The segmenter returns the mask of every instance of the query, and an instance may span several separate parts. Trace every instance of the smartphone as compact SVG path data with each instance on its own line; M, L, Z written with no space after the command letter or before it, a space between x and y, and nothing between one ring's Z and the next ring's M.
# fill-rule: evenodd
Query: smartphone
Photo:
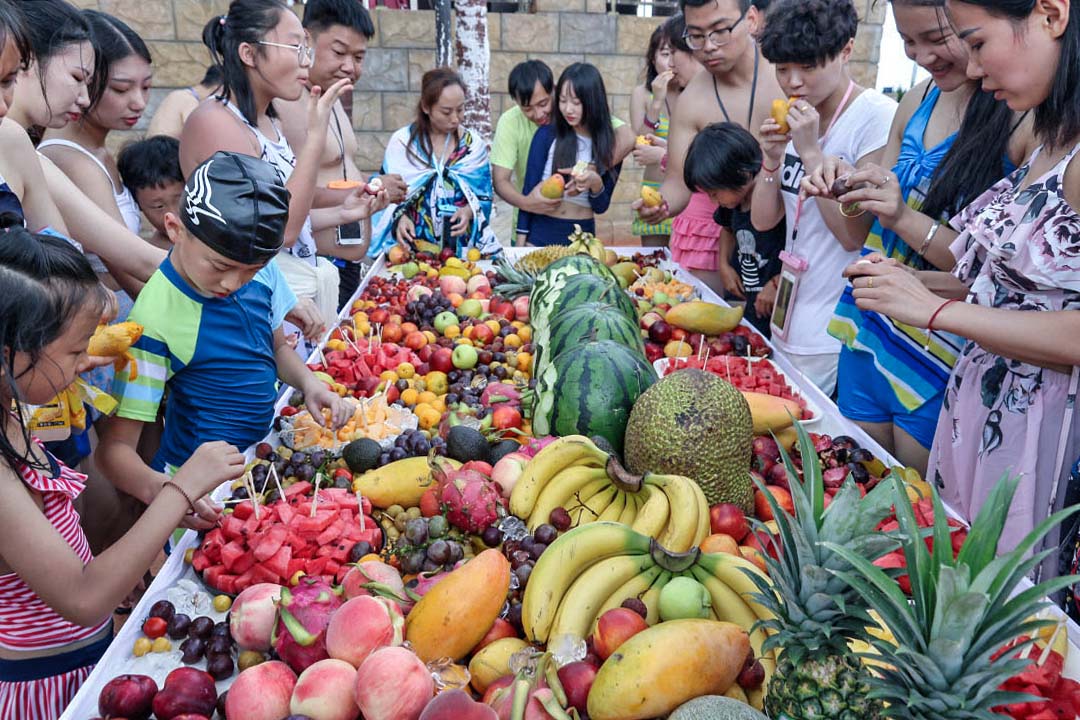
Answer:
M776 299L770 322L773 335L785 340L790 325L792 304L799 282L799 275L786 266L781 271Z
M361 245L364 241L362 227L359 222L351 222L337 227L337 245Z

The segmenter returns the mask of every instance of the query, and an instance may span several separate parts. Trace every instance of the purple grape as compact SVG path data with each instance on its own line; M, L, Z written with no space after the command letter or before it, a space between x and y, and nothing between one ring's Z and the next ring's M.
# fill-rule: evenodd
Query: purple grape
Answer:
M484 530L481 536L484 543L489 547L497 547L502 540L503 536L502 532L498 527L491 525Z
M549 519L551 525L559 531L564 531L570 528L572 520L566 508L558 507L551 512Z
M536 542L546 545L550 545L556 538L558 532L554 526L550 524L542 524L536 528L534 535Z
M149 613L149 617L154 617L161 618L168 622L175 616L175 606L169 600L159 600L152 605Z

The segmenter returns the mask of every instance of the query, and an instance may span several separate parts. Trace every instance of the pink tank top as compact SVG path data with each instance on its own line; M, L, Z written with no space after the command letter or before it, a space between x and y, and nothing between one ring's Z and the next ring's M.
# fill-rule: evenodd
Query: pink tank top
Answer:
M14 650L37 650L63 646L95 636L111 621L110 617L103 618L102 622L92 627L82 627L65 619L42 601L30 587L15 573L0 575L0 646ZM32 467L22 467L21 474L23 482L40 495L44 503L44 515L86 565L93 557L72 501L85 489L86 476L54 460L56 471L51 479Z

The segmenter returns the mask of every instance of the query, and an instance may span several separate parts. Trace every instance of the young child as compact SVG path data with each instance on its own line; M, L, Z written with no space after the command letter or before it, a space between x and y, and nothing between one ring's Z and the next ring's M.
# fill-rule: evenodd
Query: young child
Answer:
M79 372L107 360L87 358L87 345L106 308L106 292L88 261L68 241L47 235L32 235L17 224L0 232L0 401L5 409L0 436L0 574L0 717L24 720L54 720L60 716L112 639L112 611L140 580L170 534L199 498L243 473L244 455L223 441L192 448L192 455L166 484L137 523L115 544L95 558L91 553L73 502L86 487L86 477L58 462L27 430L21 404L42 404L73 382Z
M779 273L781 265L779 255L785 244L785 234L783 224L766 232L755 232L750 220L750 197L761 173L763 156L759 143L749 131L734 123L724 122L709 125L699 132L691 143L683 170L685 183L690 192L706 194L710 201L717 204L716 222L733 233L736 243L730 261L738 273L745 296L745 318L768 337L770 317L767 310L759 311L757 300L766 283Z
M158 135L131 143L123 148L117 157L117 164L123 183L131 193L136 203L155 231L148 242L167 251L172 248L165 229L165 214L170 213L178 216L180 211L180 201L184 186L184 181L179 162L179 140L167 135Z
M829 396L835 390L840 343L826 333L828 322L846 283L841 275L846 266L857 259L866 235L850 237L838 202L819 198L799 199L802 176L812 174L827 156L839 156L856 168L879 162L888 138L896 102L872 89L859 87L847 70L859 21L852 0L805 0L771 6L759 40L763 56L775 66L775 75L786 97L792 99L782 126L770 116L760 128L765 173L755 186L751 203L752 225L762 231L773 228L786 215L786 251L806 263L785 317L787 333L774 333L773 342L810 381ZM775 277L764 292L773 298L781 276Z
M576 224L586 232L595 232L594 214L607 211L621 168L621 159L617 160L616 139L603 80L595 66L587 63L574 63L564 70L556 86L556 102L553 124L539 128L531 143L522 193L527 196L536 186L557 173L566 174L564 198L555 210L541 214L524 211L519 213L517 232L532 246L565 245Z
M270 427L279 379L304 393L311 414L321 422L323 410L329 410L337 427L346 421L349 407L310 372L286 340L281 327L285 313L296 301L273 260L282 245L289 212L289 193L275 169L264 161L240 153L218 152L193 170L185 188L180 217L167 211L163 224L174 249L140 294L129 319L144 325L143 337L131 348L139 367L134 381L119 373L113 390L121 405L108 424L95 458L120 489L147 503L156 496L171 472L207 438L222 439L242 448L261 439ZM154 423L166 388L170 391L161 446L149 467L136 451L145 424ZM199 516L191 525L206 528L217 519L218 511L205 500L198 500Z

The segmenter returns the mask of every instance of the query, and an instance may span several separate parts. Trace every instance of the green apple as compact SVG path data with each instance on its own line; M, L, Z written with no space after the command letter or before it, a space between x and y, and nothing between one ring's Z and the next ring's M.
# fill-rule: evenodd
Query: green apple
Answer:
M419 273L419 265L415 262L409 262L400 266L400 271L405 279L410 279Z
M458 323L458 319L454 312L448 311L443 311L434 317L433 322L433 327L440 335L445 334L445 329Z
M483 313L483 307L479 300L473 299L470 299L463 301L457 309L457 314L463 317L477 318Z
M670 300L668 295L663 292L659 291L654 293L652 300L654 304L658 305L663 304L668 304Z
M463 370L471 369L475 367L478 361L478 353L475 347L467 343L460 343L454 349L452 355L452 362L455 368Z
M684 577L678 577L673 579L661 590L658 603L661 620L666 621L677 619L699 619L708 617L711 606L711 597L707 589L700 583L693 579Z

